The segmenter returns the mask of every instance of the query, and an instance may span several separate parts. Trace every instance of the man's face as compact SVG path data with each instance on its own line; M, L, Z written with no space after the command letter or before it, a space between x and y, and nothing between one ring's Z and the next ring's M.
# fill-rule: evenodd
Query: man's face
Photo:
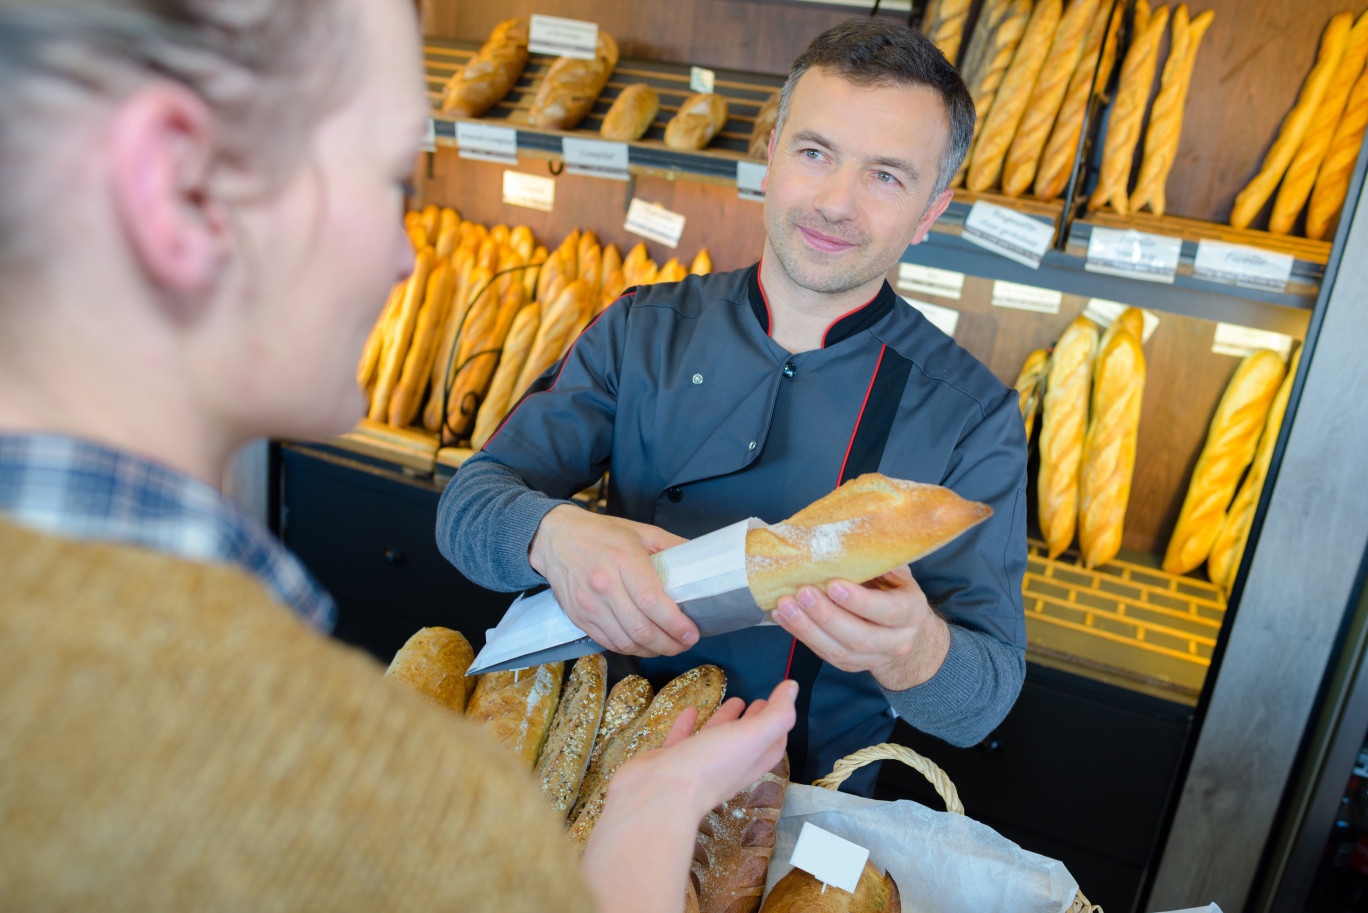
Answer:
M948 139L948 121L943 103L930 87L901 85L867 86L855 84L838 75L815 68L804 73L794 88L787 120L771 141L764 205L768 245L793 283L815 292L836 294L860 287L889 271L909 244L918 243L951 198L949 190L933 199L939 157Z

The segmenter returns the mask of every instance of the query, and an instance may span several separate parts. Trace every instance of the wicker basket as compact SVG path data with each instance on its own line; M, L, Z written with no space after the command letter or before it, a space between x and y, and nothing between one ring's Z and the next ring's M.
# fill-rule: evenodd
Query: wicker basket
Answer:
M954 785L945 772L934 763L912 749L888 743L883 743L856 752L835 762L831 775L813 782L814 786L835 790L854 772L870 763L883 760L899 761L916 770L928 780L944 802L949 813L963 815L964 809ZM1067 913L1102 913L1102 907L1091 904L1079 889Z

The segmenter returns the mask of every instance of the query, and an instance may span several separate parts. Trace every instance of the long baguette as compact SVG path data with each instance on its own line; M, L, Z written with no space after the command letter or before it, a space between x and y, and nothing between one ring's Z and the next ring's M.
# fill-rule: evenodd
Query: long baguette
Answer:
M422 628L409 638L396 653L384 675L412 690L427 700L460 714L464 714L468 698L476 682L465 674L474 660L474 652L468 641L460 632L441 627Z
M389 293L387 301L369 335L357 369L357 383L359 388L369 393L374 384L387 329L402 301L406 282L397 282Z
M593 653L576 660L568 678L534 773L552 809L563 818L577 797L604 711L607 672L606 661L602 654Z
M593 746L590 764L597 761L607 743L648 707L654 695L654 691L648 680L639 675L628 675L615 684L606 700L602 722Z
M1033 193L1038 199L1051 200L1060 196L1066 188L1077 152L1078 142L1088 107L1094 94L1105 90L1114 66L1119 29L1124 16L1118 0L1107 0L1098 9L1086 39L1086 46L1069 85L1038 167Z
M1042 390L1048 363L1048 353L1042 349L1037 349L1028 354L1014 386L1018 394L1019 406L1025 427L1027 443L1029 445L1042 396Z
M528 771L532 770L539 756L558 703L564 672L564 663L559 661L521 670L485 673L481 676L469 701L466 712L467 717L483 725L496 740L512 751Z
M1038 477L1038 522L1052 559L1068 548L1074 536L1078 511L1078 479L1082 458L1093 363L1098 343L1098 329L1092 321L1080 316L1069 325L1055 345L1046 382L1039 444L1040 462Z
M481 266L471 269L463 292L454 297L453 304L443 336L443 341L434 361L432 393L424 410L423 423L428 432L436 432L440 430L445 418L444 408L449 408L450 398L447 394L462 363L461 350L466 347L472 334L472 324L477 313L497 304L497 287L489 270Z
M501 299L483 315L462 347L457 371L448 397L446 421L443 427L443 439L450 443L466 435L472 428L477 418L478 409L492 381L501 352L517 315L525 304L525 292L521 283L515 283Z
M951 184L957 187L963 184L978 137L995 100L996 94L1012 61L1033 11L1033 0L1003 0L995 4L986 4L980 14L962 71L974 102L976 115L970 155L966 157Z
M950 63L954 64L957 60L970 5L969 0L931 0L926 9L923 20L922 31L943 54Z
M1368 123L1368 69L1356 82L1321 167L1309 202L1305 233L1308 238L1319 240L1325 238L1343 206L1348 187Z
M427 391L438 344L451 307L452 289L452 270L448 261L439 261L429 277L422 307L415 325L412 342L403 364L400 377L392 395L387 416L389 424L398 427L409 426L418 414L423 395Z
M478 410L471 441L472 448L481 450L513 404L513 397L518 393L515 384L537 332L541 317L541 310L534 302L523 306L516 316L508 334L488 391Z
M569 284L543 313L536 337L514 387L516 396L527 389L535 379L559 359L575 326L584 326L583 322L591 315L595 300L589 296L589 285L583 280L577 279Z
M435 263L435 251L430 247L425 247L416 255L414 270L407 281L404 296L391 331L387 333L379 364L368 417L373 421L382 422L387 419L390 400L403 368L403 364L412 340L413 330L423 301L429 275Z

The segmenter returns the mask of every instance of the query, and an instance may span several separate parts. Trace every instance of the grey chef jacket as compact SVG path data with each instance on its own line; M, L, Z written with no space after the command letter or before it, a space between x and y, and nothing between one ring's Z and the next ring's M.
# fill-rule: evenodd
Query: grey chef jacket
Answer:
M1003 719L1015 700L1024 676L1025 637L1021 587L1026 560L1026 442L1015 393L884 284L875 298L831 324L819 349L792 354L769 338L770 314L757 266L629 290L584 331L565 358L536 381L485 446L455 475L438 508L439 548L470 580L507 592L547 583L528 565L528 547L543 514L609 472L608 512L692 538L753 515L769 523L780 521L864 470L941 485L993 507L993 517L911 567L914 576L951 628L951 649L941 669L927 682L903 692L883 691L870 673L846 673L819 661L779 627L768 626L707 638L681 655L642 661L643 672L658 683L701 662L717 663L728 675L728 695L765 697L792 664L806 671L798 724L790 744L795 779L806 782L827 773L838 758L887 739L893 724L890 706L912 726L958 745L975 744ZM872 791L873 770L846 783L853 792Z

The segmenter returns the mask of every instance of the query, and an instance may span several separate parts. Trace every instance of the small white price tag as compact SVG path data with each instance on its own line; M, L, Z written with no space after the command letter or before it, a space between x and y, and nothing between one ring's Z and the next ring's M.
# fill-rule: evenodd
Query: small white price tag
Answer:
M974 203L964 225L962 236L972 243L1033 269L1038 268L1054 236L1053 226L1003 207L980 201Z
M764 201L764 192L761 186L767 171L767 164L751 161L737 161L737 176L738 198L756 201Z
M1173 911L1173 913L1222 913L1221 908L1213 902L1208 905L1196 908L1191 908L1179 911Z
M992 306L1050 314L1058 314L1063 296L1061 292L1020 284L997 280L992 285L991 302Z
M942 298L957 300L961 298L965 277L963 273L901 262L898 269L897 287L901 291L924 294Z
M805 821L796 842L790 861L791 865L807 872L822 883L853 893L858 885L859 879L869 855L869 850Z
M1220 354L1243 357L1258 349L1270 349L1277 352L1286 360L1291 352L1293 338L1283 334L1230 324L1218 323L1215 332L1211 351L1216 354Z
M567 137L562 139L565 170L569 173L625 181L629 179L628 164L628 146L623 143Z
M935 326L947 335L953 338L956 330L960 312L954 309L913 299L906 299L909 305L918 311L924 316Z
M1094 298L1089 300L1085 307L1082 315L1105 329L1130 306L1122 303ZM1159 318L1149 311L1142 309L1143 320L1142 343L1147 342L1159 324Z
M529 50L533 52L591 60L596 58L598 27L596 23L538 14L532 14L529 35Z
M517 132L515 128L479 123L457 122L456 127L456 138L460 157L509 164L517 164Z
M435 121L429 116L424 134L420 147L422 151L431 152L436 152L436 138Z
M554 205L555 179L509 170L505 170L503 180L503 202L508 205L521 206L548 212L552 211Z
M713 70L692 65L690 73L690 89L696 93L714 93L715 75Z
M1181 239L1141 232L1132 229L1120 230L1094 226L1090 236L1085 267L1088 271L1162 283L1173 283L1182 249Z
M685 225L685 217L656 204L634 197L630 203L624 227L627 231L657 242L671 248L677 247Z
M1232 283L1242 286L1266 290L1283 291L1290 277L1294 261L1292 256L1246 246L1217 241L1204 240L1199 242L1193 268L1194 277Z

